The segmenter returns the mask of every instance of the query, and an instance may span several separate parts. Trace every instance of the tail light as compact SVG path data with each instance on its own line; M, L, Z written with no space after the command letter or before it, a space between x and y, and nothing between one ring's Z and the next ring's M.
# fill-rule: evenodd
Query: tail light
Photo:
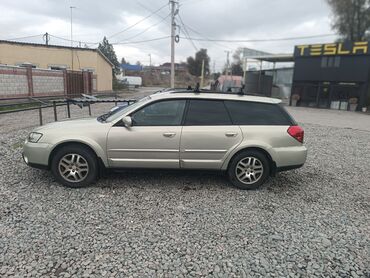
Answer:
M290 126L287 131L290 136L291 136L301 143L303 143L304 137L304 131L300 126L296 125L297 126Z

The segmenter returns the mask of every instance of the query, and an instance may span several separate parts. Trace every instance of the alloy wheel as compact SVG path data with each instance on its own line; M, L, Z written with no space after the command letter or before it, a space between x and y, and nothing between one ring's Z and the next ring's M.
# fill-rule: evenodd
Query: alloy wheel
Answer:
M264 168L262 162L258 159L254 157L245 157L238 162L235 169L235 173L238 180L243 183L248 185L253 184L260 180L263 175L264 171Z
M72 154L67 154L62 157L59 161L58 168L60 174L66 181L71 182L80 182L84 180L87 176L89 172L89 166L86 159L82 156L78 154L74 153L70 153Z

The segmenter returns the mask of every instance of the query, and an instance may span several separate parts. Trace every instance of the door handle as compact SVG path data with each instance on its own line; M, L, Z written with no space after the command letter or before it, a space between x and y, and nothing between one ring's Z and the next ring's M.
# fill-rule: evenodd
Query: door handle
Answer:
M232 132L229 132L225 133L225 136L228 137L233 137L237 136L238 133Z
M167 132L162 134L164 135L162 136L166 137L171 138L175 136L177 134L173 132Z

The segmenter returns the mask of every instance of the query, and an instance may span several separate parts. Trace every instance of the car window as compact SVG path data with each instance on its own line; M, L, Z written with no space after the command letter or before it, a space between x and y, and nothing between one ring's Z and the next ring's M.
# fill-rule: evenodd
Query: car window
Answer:
M284 110L283 108L276 104L263 103L243 101L225 101L225 104L231 116L233 123L239 125L291 125L292 122L289 116Z
M184 110L186 102L186 100L169 100L157 102L150 104L135 112L131 115L134 126L172 126L181 125Z
M126 106L118 111L113 113L106 119L106 122L110 122L114 120L115 120L120 117L128 111L134 109L139 106L143 104L145 102L151 99L151 97L149 96L142 98L135 102L127 106Z
M204 100L190 100L186 118L185 125L231 125L232 123L228 113L223 102L224 101Z

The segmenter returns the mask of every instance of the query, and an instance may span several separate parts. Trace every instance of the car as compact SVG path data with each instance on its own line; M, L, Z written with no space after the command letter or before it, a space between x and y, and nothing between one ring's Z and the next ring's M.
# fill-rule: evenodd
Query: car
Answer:
M285 110L278 99L240 94L179 90L172 90L153 94L112 112L107 113L95 118L87 118L54 122L37 128L28 135L23 148L23 159L29 166L51 170L56 180L63 185L75 188L87 186L96 181L106 170L128 168L181 169L214 170L225 172L233 186L242 189L257 189L270 177L281 171L289 170L301 167L306 162L307 150L303 143L304 131Z

